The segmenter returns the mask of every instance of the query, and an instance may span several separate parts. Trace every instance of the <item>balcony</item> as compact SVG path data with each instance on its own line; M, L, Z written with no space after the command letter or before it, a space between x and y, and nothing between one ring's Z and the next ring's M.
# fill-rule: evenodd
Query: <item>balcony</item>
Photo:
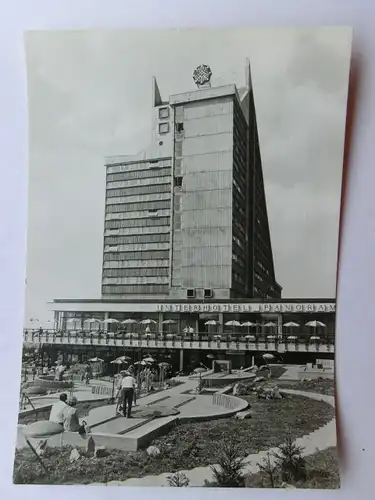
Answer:
M329 335L317 340L312 340L308 337L298 337L292 340L288 340L288 333L277 338L269 339L265 335L260 335L253 339L246 339L242 336L225 334L208 334L204 332L196 334L173 337L169 334L149 334L149 336L127 333L83 332L74 331L68 332L44 331L44 333L24 331L24 343L39 345L43 344L52 345L93 346L102 346L126 348L187 349L197 349L217 351L265 351L282 353L289 352L301 352L334 353L334 335Z

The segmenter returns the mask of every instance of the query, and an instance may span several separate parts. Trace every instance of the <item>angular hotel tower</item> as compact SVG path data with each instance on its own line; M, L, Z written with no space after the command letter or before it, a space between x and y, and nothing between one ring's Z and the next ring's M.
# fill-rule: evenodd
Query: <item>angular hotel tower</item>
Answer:
M237 89L234 84L211 88L209 83L211 72L207 65L196 68L198 90L171 96L167 102L163 101L155 79L153 79L152 104L152 140L149 148L136 156L119 156L106 158L107 173L102 293L103 299L205 299L220 300L263 297L268 298L281 298L281 288L276 281L268 221L250 66L246 64L246 87Z

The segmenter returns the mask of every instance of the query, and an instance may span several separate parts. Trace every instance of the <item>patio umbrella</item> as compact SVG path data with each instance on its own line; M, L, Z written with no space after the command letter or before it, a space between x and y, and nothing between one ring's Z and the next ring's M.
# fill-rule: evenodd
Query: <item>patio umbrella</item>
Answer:
M276 323L272 322L268 322L263 325L266 327L273 327L277 326Z
M275 335L269 335L268 334L267 339L271 339L270 340L277 338L276 337Z
M132 359L128 356L122 355L124 356L121 356L115 359L122 361L120 362L125 363L126 363Z
M154 363L155 361L155 359L151 357L147 357L142 360L145 361L147 363Z
M215 356L212 354L208 354L206 357L209 359L215 359Z
M219 340L220 338L221 340L221 335L214 335L214 338Z
M276 357L272 354L270 353L266 353L261 356L266 360L271 360L275 358Z
M103 323L108 324L115 324L119 323L119 320L112 318L107 318L109 319L105 319L103 322Z
M300 326L298 323L292 321L285 323L283 326L290 329L290 333L294 332L293 331L293 328L296 328Z
M137 322L136 320L129 318L124 320L121 323L125 325L127 325L136 324Z
M295 340L298 338L296 336L290 335L292 336L288 336L287 339L290 340Z
M215 326L219 324L219 322L215 320L209 320L205 322L205 325L208 326L208 331L210 334L210 328L211 326Z
M74 328L74 330L76 325L78 322L80 326L81 324L81 319L75 318L71 318L67 320L66 323L70 325L73 325Z
M175 324L178 322L176 321L171 319L167 319L162 322L162 324L168 325L168 332L170 332L170 325Z
M310 340L320 340L320 337L318 336L312 336L311 335Z
M145 325L156 324L157 322L155 320L151 319L145 319L141 321L140 324Z
M138 361L133 364L136 365L146 366L148 363L144 360L140 361Z
M203 373L207 372L207 370L206 369L202 367L199 367L195 369L194 368L193 373L198 374L199 374L199 387L201 387L202 372Z
M245 339L251 340L255 339L255 336L250 334L251 335L247 335L246 334Z
M173 333L168 333L167 336L167 338L171 338L175 337L175 334Z
M91 362L104 362L104 360L98 357L95 357L88 360Z
M314 333L316 333L318 327L325 327L327 326L323 323L319 321L315 320L311 321L310 320L307 324L306 322L306 326L311 327L314 329Z
M248 331L248 335L250 332L250 328L254 326L256 326L256 324L249 321L243 323L242 322L241 327L247 327Z

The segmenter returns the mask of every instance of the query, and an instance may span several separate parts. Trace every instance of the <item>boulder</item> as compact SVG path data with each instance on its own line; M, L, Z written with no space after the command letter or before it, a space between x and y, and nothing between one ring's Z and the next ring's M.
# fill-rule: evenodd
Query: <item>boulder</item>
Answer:
M94 455L96 458L100 458L108 456L108 453L105 447L103 446L96 446Z
M247 410L248 411L243 411L236 413L235 418L241 420L249 419L253 417L252 416L251 412Z
M154 457L159 456L160 454L160 449L158 447L154 446L149 446L146 451L149 456Z
M71 463L74 462L80 458L80 455L77 449L73 449L71 452L69 459Z

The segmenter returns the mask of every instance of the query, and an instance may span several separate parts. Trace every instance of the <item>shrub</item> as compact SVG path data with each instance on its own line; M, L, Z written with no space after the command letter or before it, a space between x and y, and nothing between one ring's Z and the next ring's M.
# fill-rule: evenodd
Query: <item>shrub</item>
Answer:
M276 478L278 469L277 465L272 464L271 459L270 453L268 452L266 457L265 457L261 463L257 463L259 470L263 473L268 476L270 483L271 488L275 488L276 482Z
M177 473L171 475L167 477L167 479L169 486L174 487L186 487L188 486L190 482L186 475L185 474L181 472L177 472Z
M306 480L306 462L302 455L303 448L300 447L295 444L290 434L289 434L286 439L285 443L278 446L278 451L273 454L276 460L276 464L280 471L282 480L286 482L295 481Z
M206 484L209 486L228 487L245 487L245 478L242 472L245 464L244 459L239 457L240 453L239 447L232 441L225 440L222 445L222 449L219 452L217 459L219 469L215 466L210 466L214 476L214 482L210 484Z

